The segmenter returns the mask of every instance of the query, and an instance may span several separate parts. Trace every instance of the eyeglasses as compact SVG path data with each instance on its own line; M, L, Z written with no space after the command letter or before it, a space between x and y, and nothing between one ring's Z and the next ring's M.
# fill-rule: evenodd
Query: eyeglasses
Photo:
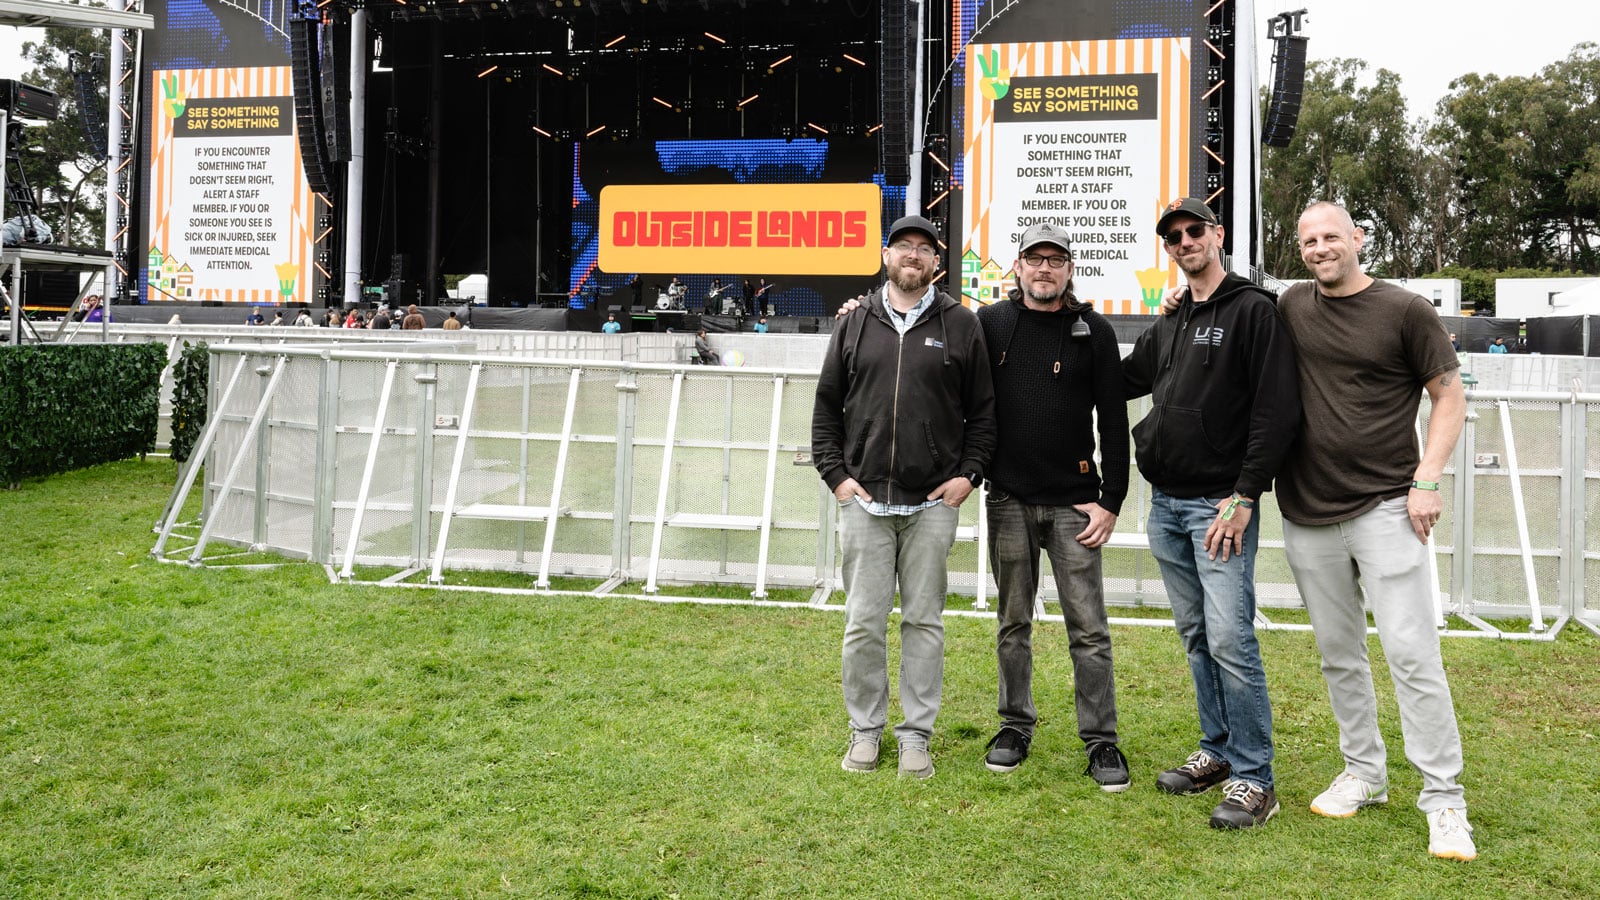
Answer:
M933 246L924 244L914 244L902 241L890 245L891 249L903 254L914 254L931 258L937 255L937 251Z
M1180 244L1185 233L1191 239L1197 240L1203 236L1211 224L1203 222L1196 222L1180 228L1175 228L1163 235L1163 239L1166 245L1173 246Z
M1069 261L1069 256L1063 255L1024 254L1022 258L1023 262L1032 267L1038 267L1048 264L1050 268L1058 269L1064 267Z

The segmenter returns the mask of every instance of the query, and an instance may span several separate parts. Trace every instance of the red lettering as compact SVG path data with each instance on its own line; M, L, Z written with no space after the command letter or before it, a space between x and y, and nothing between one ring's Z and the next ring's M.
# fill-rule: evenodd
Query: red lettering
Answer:
M817 211L811 210L797 210L792 213L793 219L793 226L791 246L796 247L817 246Z
M733 247L751 247L751 212L747 210L740 210L732 213L730 219L728 246Z
M865 246L866 242L865 236L866 232L866 211L854 210L845 214L843 241L845 246L858 247Z
M725 211L708 211L705 215L705 227L701 245L709 247L726 247L729 239L729 214Z
M818 212L819 225L818 232L819 246L834 248L841 246L842 240L842 215L838 211L832 210Z
M760 211L758 219L757 246L780 248L789 246L790 216L787 211L780 210Z
M634 212L618 211L613 215L612 244L619 247L629 247L634 246L636 239L636 220Z

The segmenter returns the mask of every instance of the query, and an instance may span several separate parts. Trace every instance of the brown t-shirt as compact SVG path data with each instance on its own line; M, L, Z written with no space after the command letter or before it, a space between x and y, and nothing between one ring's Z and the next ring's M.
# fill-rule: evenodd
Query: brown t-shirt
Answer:
M1296 345L1304 421L1301 435L1277 478L1278 505L1284 518L1303 525L1329 524L1355 518L1383 500L1407 494L1420 456L1415 424L1424 384L1444 372L1460 367L1447 332L1435 309L1424 298L1390 283L1376 281L1365 290L1345 298L1324 297L1313 282L1294 285L1283 294L1278 305Z

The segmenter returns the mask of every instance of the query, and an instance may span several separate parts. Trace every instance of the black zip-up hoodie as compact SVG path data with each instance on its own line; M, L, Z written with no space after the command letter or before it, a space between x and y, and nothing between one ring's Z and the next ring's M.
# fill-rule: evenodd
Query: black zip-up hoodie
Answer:
M1123 365L1128 400L1153 393L1153 410L1133 428L1137 464L1142 476L1164 493L1177 498L1220 497L1235 492L1253 499L1269 489L1301 425L1301 408L1293 343L1270 293L1230 272L1206 302L1195 304L1187 293L1177 311L1157 319L1139 338Z
M883 288L878 289L858 308L836 323L817 386L812 429L812 449L815 468L831 490L852 476L874 500L896 505L915 505L926 501L928 494L953 477L967 473L984 474L996 444L995 404L989 358L977 316L946 294L936 293L930 306L904 336L898 333L883 306Z

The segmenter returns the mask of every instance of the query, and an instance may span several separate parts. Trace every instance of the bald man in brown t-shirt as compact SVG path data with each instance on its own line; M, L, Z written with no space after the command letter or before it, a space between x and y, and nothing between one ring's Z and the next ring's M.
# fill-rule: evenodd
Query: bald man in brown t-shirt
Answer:
M1461 744L1435 623L1435 582L1428 565L1428 538L1442 511L1438 482L1462 429L1466 407L1456 354L1439 316L1426 299L1362 273L1357 259L1364 237L1342 206L1317 202L1298 220L1301 255L1314 281L1293 286L1280 297L1279 308L1295 340L1304 418L1303 432L1279 474L1277 486L1286 553L1315 632L1346 767L1311 805L1312 812L1337 819L1353 816L1362 807L1387 802L1386 749L1379 730L1362 600L1367 599L1388 660L1401 719L1407 758L1423 776L1417 806L1428 815L1431 855L1466 861L1477 856L1459 777L1463 767ZM1432 401L1425 447L1419 454L1414 425L1424 390Z

